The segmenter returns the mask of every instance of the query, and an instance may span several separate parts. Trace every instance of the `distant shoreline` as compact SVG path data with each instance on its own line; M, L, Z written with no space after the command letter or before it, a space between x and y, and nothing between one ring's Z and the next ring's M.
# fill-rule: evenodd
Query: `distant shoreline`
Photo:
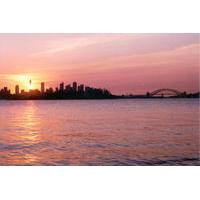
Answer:
M42 100L42 101L59 100L59 101L66 100L64 101L71 100L118 100L127 99L125 100L130 99L150 99L148 100L156 99L199 99L200 97L200 96L190 97L178 97L174 96L170 97L140 97L136 96L138 97L128 97L116 96L112 96L114 97L104 98L11 98L5 99L7 98L0 99L0 101L24 101L29 100L34 101L38 101Z

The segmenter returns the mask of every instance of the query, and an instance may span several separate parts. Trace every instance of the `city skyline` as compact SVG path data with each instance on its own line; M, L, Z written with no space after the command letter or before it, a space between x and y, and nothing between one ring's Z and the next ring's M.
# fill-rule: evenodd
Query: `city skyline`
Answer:
M81 90L82 91L83 91L90 86L86 86L83 84L82 83L78 84L77 81L73 81L73 83L67 83L63 82L64 81L60 82L59 87L57 85L55 88L51 87L46 87L45 82L41 82L40 84L40 88L36 88L32 87L32 81L30 78L27 88L28 88L27 90L24 88L20 88L19 84L15 85L15 88L13 92L12 93L11 89L6 86L0 87L0 91L1 89L5 89L11 93L9 94L19 94L23 92L40 91L40 93L44 93L48 91L50 89L54 91L58 90L61 91L72 89L73 90L76 92Z
M41 82L40 85L40 89L36 89L32 88L32 81L30 78L29 83L29 90L27 91L22 88L20 89L19 85L15 85L15 92L13 93L12 94L11 90L7 87L0 88L0 99L13 100L23 100L50 99L107 99L117 97L111 94L111 92L104 88L96 88L88 86L86 86L83 84L79 84L75 81L71 84L66 84L62 82L55 88L49 87L51 88L46 88L45 86L45 82Z
M169 88L163 88L157 89L153 91L148 91L144 94L132 94L134 93L126 94L122 94L118 95L114 94L110 91L105 88L97 88L82 84L83 83L77 83L77 81L73 81L73 83L69 83L61 82L56 88L50 87L46 87L45 82L40 82L40 89L34 88L32 86L32 81L30 78L28 85L29 90L25 90L18 85L19 84L15 85L15 91L11 92L10 88L6 87L0 88L0 99L13 100L25 100L54 99L102 99L125 98L162 98L166 97L181 98L199 98L200 91L196 91L195 93L191 93L187 91L179 91L175 89Z
M87 85L92 85L97 88L104 87L116 94L136 93L141 94L159 88L175 88L181 91L195 92L199 90L199 34L0 34L0 70L0 87L7 86L13 93L17 84L25 90L34 89L40 89L40 83L45 82L46 86L55 88L59 83L60 80L66 80L67 83L77 79ZM31 87L28 80L32 80Z

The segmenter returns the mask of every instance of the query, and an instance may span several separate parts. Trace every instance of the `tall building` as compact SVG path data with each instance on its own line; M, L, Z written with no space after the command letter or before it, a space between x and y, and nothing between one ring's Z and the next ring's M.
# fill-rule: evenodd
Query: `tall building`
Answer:
M72 91L70 90L72 89L70 84L68 84L67 86L66 84L65 90L68 92Z
M77 82L73 82L73 91L76 92L77 92Z
M54 92L53 88L50 87L48 90L49 93L53 93Z
M89 91L91 88L87 86L86 85L85 90L86 93L89 92Z
M83 93L84 91L84 85L82 84L78 86L78 92L79 92Z
M64 91L64 83L63 81L60 85L60 91Z
M4 87L2 90L4 93L8 95L9 93L10 95L10 89L9 91L7 87Z
M41 93L44 94L45 92L45 83L43 82L41 82Z
M15 94L18 95L19 95L19 85L16 85L15 88Z

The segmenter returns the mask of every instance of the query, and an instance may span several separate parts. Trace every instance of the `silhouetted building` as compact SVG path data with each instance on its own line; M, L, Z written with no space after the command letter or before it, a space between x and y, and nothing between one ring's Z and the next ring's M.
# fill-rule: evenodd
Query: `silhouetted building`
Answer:
M4 87L4 88L0 90L0 99L10 99L8 98L12 96L11 95L10 89L9 91L7 87Z
M7 87L3 87L5 88L1 89L1 93L5 95L9 95L10 93L10 89L9 91Z
M21 90L21 94L24 95L25 94L25 90Z
M86 86L85 89L86 94L90 89L90 87Z
M60 91L63 92L64 90L64 83L63 81L60 85Z
M41 93L44 94L45 92L45 83L43 82L41 82Z
M78 92L83 93L84 93L84 85L82 84L78 86Z
M77 82L73 82L73 91L76 92L77 92Z
M4 87L4 90L6 94L10 94L11 93L10 90L9 91L7 87Z
M48 88L50 89L46 89L46 93L51 94L54 92L53 89L54 88Z
M18 95L19 95L19 85L16 85L15 88L15 94Z
M29 91L29 95L36 96L40 95L40 91L38 89L34 89Z
M67 93L68 92L71 92L72 89L70 84L66 85L65 89Z

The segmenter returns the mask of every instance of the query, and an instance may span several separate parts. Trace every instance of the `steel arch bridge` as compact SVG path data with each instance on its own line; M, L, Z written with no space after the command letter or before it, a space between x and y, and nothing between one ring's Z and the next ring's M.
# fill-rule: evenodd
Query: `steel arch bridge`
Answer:
M154 91L150 93L150 96L157 96L155 95L159 96L170 95L174 94L176 96L180 96L183 94L179 91L174 89L165 88L163 89L159 89Z

